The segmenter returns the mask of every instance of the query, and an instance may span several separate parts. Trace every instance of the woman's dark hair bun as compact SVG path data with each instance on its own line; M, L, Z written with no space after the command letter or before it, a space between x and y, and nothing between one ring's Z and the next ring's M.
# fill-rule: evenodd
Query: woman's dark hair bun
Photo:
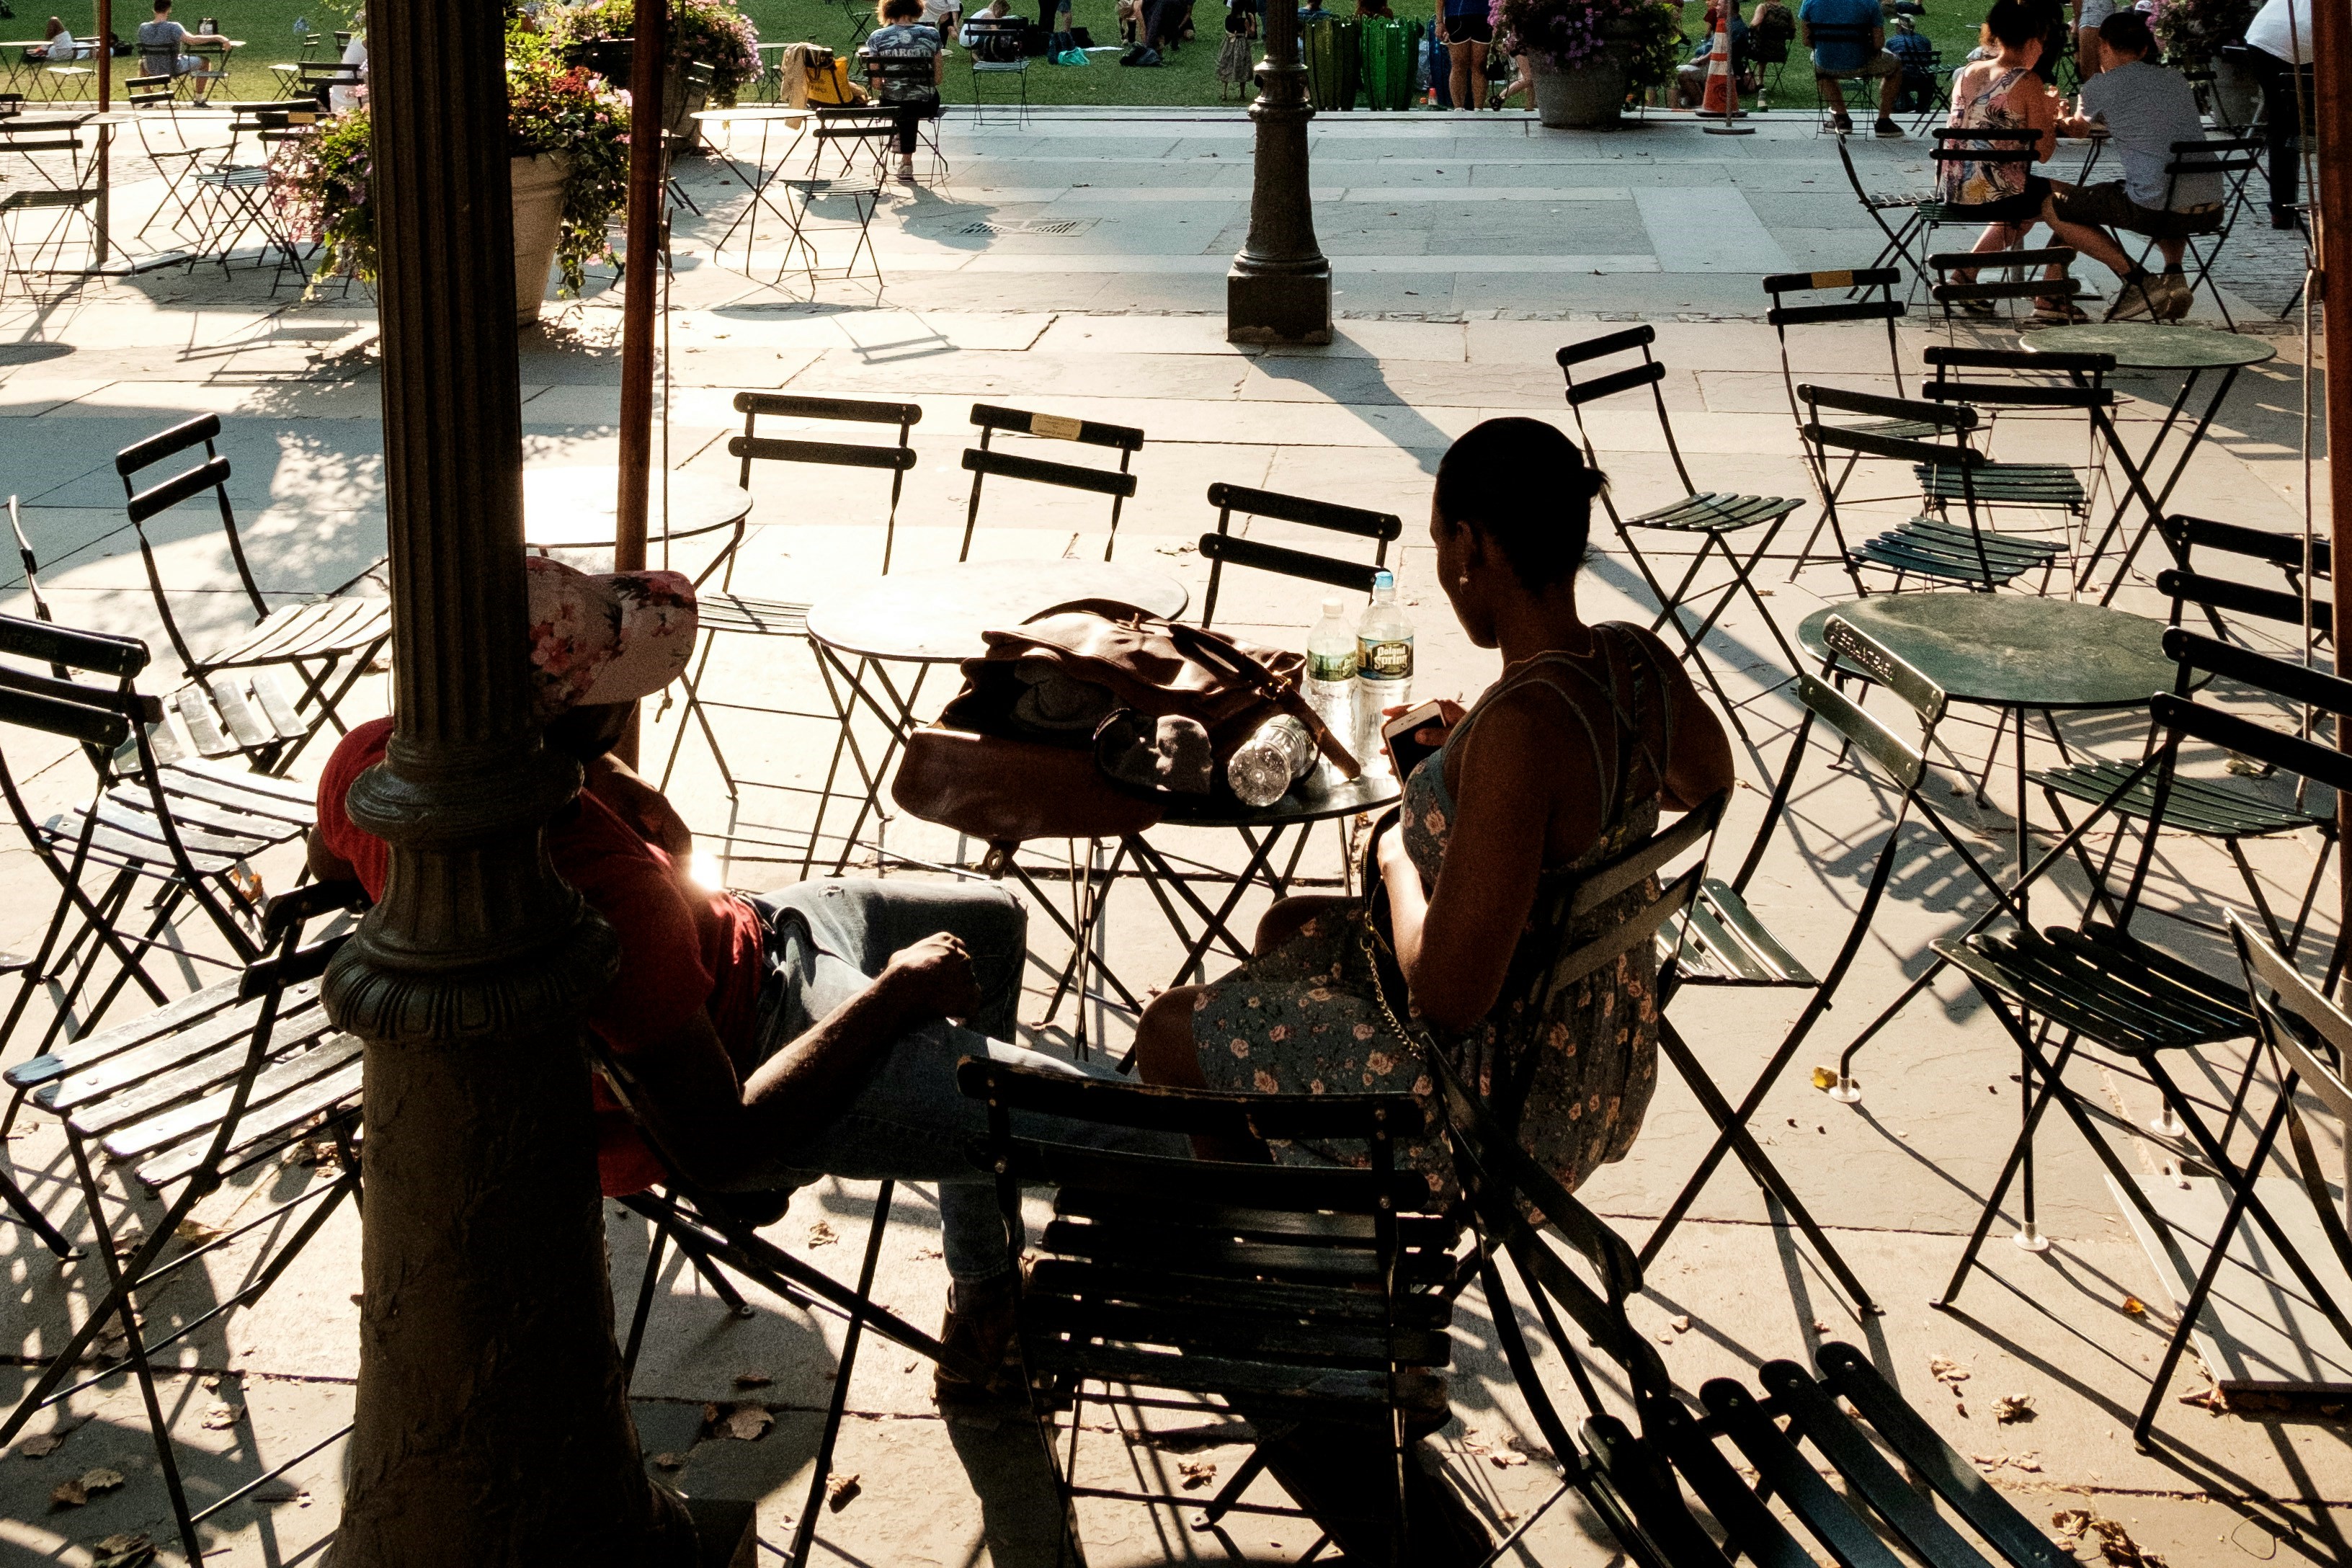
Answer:
M1583 452L1559 427L1534 418L1513 416L1483 421L1454 443L1442 460L1436 477L1435 507L1446 522L1475 528L1496 544L1523 585L1538 593L1572 578L1582 563L1589 543L1591 503L1606 485L1605 475L1587 462Z

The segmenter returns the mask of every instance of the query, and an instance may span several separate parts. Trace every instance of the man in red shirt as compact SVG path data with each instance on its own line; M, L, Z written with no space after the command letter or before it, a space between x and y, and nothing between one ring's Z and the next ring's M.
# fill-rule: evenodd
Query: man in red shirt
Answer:
M620 935L620 975L588 1008L585 1025L635 1081L652 1145L597 1079L600 1174L606 1195L626 1195L665 1179L665 1157L695 1184L719 1191L790 1191L824 1175L938 1183L950 1300L945 1337L982 1364L1000 1364L1009 1345L1013 1284L1007 1237L991 1179L964 1152L986 1131L983 1112L955 1088L955 1063L979 1054L1077 1075L1107 1072L1011 1044L1025 954L1025 911L998 885L825 880L750 899L701 888L687 875L692 837L667 800L609 753L635 703L679 675L696 643L692 584L673 572L593 576L539 556L528 561L534 704L547 744L582 762L583 791L548 825L547 847L556 868ZM389 861L385 844L352 823L344 805L351 784L384 756L391 720L357 726L341 740L321 777L310 864L320 880L352 879L380 897ZM1182 1153L1181 1141L1041 1120L1034 1135L1151 1152ZM977 1389L942 1370L936 1384L943 1402L1017 1396L1017 1379Z

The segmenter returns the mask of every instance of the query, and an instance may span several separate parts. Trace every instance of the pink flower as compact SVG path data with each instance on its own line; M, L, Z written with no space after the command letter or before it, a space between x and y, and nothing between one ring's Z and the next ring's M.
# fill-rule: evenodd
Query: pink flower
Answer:
M1268 1033L1270 1042L1278 1043L1287 1038L1289 1034L1288 1026L1276 1025L1271 1027Z
M1353 1037L1359 1041L1370 1040L1374 1037L1377 1032L1376 1028L1369 1023L1359 1023L1353 1026Z
M1229 1048L1233 1056L1237 1059L1245 1059L1249 1057L1251 1048L1248 1041L1243 1038L1236 1037L1230 1040Z
M1255 1088L1259 1092L1272 1094L1280 1092L1280 1085L1278 1079L1271 1073L1262 1068L1255 1072L1253 1080Z
M1393 1068L1393 1058L1383 1052L1374 1051L1368 1054L1365 1064L1374 1075L1385 1076Z

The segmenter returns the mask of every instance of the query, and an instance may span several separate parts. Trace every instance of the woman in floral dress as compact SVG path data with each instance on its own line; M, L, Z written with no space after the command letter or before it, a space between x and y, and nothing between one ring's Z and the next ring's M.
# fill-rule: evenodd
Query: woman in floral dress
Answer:
M1153 1083L1276 1093L1412 1091L1441 1120L1422 1039L1431 1039L1517 1132L1528 1153L1570 1189L1629 1150L1655 1084L1656 962L1648 943L1576 983L1547 984L1552 962L1630 913L1651 890L1640 886L1581 917L1570 917L1568 895L1582 871L1654 831L1661 809L1684 811L1731 784L1729 742L1675 657L1648 631L1621 623L1589 625L1579 616L1575 585L1601 479L1558 428L1529 418L1488 420L1455 443L1438 469L1431 528L1442 584L1472 643L1501 652L1502 674L1466 712L1448 705L1442 746L1406 778L1396 827L1379 836L1377 858L1396 958L1383 987L1363 902L1329 898L1284 900L1262 921L1255 957L1212 984L1168 992L1146 1011L1138 1045L1141 1074ZM1442 1193L1453 1181L1442 1137L1432 1136L1402 1155ZM1328 1162L1330 1152L1295 1144L1273 1150L1285 1163ZM1389 1019L1409 1012L1419 1027L1402 1038Z

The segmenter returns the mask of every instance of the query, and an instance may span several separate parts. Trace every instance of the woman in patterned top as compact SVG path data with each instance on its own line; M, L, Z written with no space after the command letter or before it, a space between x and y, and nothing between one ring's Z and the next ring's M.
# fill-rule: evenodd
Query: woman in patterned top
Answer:
M925 0L880 0L877 14L882 25L870 33L859 53L867 65L870 83L878 101L894 112L898 149L898 178L910 184L914 182L913 157L921 120L937 117L940 110L939 87L944 69L943 40L939 29L921 24Z
M2055 148L2058 100L2034 68L2043 51L2042 18L2021 0L1995 0L1983 26L1984 47L1993 51L1992 58L1972 60L1954 75L1948 129L2040 132L2032 145L2038 161L2047 161ZM2020 247L2042 210L2050 183L2021 162L1990 163L1965 157L1939 164L1938 200L1945 205L1945 221L1981 220L1987 225L1972 250L1979 253ZM2087 319L2068 299L2037 300L2034 320L2046 324L2074 322ZM2015 152L2025 144L2016 141L1953 141L1944 143L1947 152ZM1990 315L1993 308L1989 301L1962 300L1961 308L1972 314ZM1974 282L1975 271L1952 273L1955 281Z
M1437 473L1431 529L1442 585L1472 643L1501 652L1501 676L1466 712L1453 705L1423 738L1443 747L1413 767L1376 855L1395 960L1382 981L1366 904L1335 898L1286 899L1265 915L1252 960L1210 985L1170 991L1146 1010L1138 1042L1142 1076L1157 1084L1287 1093L1412 1091L1437 1113L1426 1050L1433 1044L1517 1132L1526 1150L1569 1189L1629 1150L1654 1086L1657 968L1648 943L1580 981L1557 987L1544 984L1554 959L1622 918L1646 893L1639 887L1582 917L1570 917L1564 893L1585 869L1654 832L1661 809L1685 811L1731 784L1729 742L1675 657L1648 631L1624 623L1587 624L1578 611L1576 582L1601 479L1558 428L1530 418L1486 421L1453 445ZM1443 1139L1433 1134L1402 1154L1441 1193L1453 1181ZM1324 1162L1326 1152L1297 1144L1273 1151L1286 1164ZM1412 1020L1401 1038L1390 1015Z

